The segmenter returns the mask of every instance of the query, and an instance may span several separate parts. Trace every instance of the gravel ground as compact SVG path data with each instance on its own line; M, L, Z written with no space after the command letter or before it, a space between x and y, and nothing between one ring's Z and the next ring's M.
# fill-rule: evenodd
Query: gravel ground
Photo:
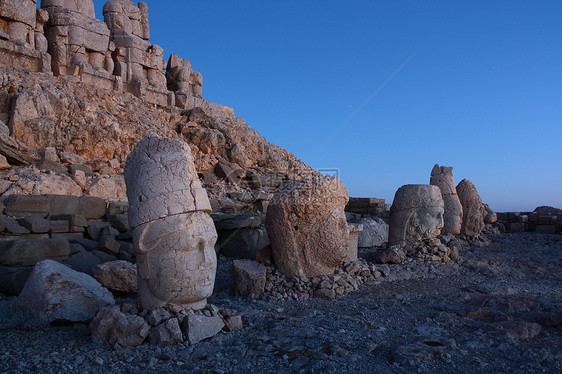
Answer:
M208 301L222 308L236 309L245 316L245 328L240 331L220 334L195 346L156 347L146 344L140 347L114 349L108 345L91 343L87 325L42 326L20 319L9 310L7 297L0 301L0 372L74 372L89 373L122 372L271 373L331 373L390 372L449 373L500 372L511 373L562 372L562 236L530 233L494 235L491 246L471 248L460 253L462 260L458 263L392 265L390 278L363 286L357 291L328 300L314 299L303 301L254 301L230 295L230 261L222 262L218 270L215 295Z

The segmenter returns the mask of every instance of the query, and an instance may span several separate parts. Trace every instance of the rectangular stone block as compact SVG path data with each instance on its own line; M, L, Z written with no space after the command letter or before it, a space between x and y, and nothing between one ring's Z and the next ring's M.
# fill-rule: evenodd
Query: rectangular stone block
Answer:
M37 262L46 259L51 259L57 261L63 261L68 258L70 251L68 240L56 238L58 239L20 239L4 241L0 241L0 264L7 266L29 266L33 265Z
M91 196L83 196L79 198L79 205L78 214L83 216L87 219L100 219L105 217L106 213L106 201L102 198Z
M67 215L73 215L78 214L79 206L79 196L59 195L46 195L49 199L50 203L50 216Z
M511 232L524 232L525 230L525 224L520 222L512 222L508 223L508 230Z
M20 218L18 221L19 224L27 229L32 233L46 233L51 229L51 224L49 220L39 217L28 217Z
M549 234L556 234L556 225L553 224L549 225L545 225L539 224L535 227L534 231L537 232Z
M16 217L20 217L37 216L46 218L50 211L50 201L46 196L36 195L10 195L4 202L6 215Z
M508 213L502 212L504 213L496 213L499 222L507 222L508 220Z
M65 239L69 241L80 240L82 240L84 237L82 233L52 233L50 238L57 239Z
M50 232L53 233L65 233L69 232L70 228L69 221L67 220L52 220L50 221L51 227Z
M83 215L77 214L63 214L59 215L51 216L52 221L53 220L64 220L69 222L70 227L82 227L82 228L86 227L88 223L86 219Z

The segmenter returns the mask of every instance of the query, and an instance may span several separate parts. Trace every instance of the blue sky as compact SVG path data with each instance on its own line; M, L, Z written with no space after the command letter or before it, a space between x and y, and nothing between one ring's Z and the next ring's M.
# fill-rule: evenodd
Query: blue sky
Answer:
M351 196L379 197L391 202L395 191L403 184L428 183L431 169L435 163L452 167L456 183L466 177L475 184L485 202L497 211L534 209L538 205L562 206L562 1L329 1L148 1L152 43L164 48L167 57L172 52L190 60L194 68L203 74L203 97L234 108L236 113L271 142L287 149L314 168L337 168ZM101 20L104 1L96 1L96 15Z

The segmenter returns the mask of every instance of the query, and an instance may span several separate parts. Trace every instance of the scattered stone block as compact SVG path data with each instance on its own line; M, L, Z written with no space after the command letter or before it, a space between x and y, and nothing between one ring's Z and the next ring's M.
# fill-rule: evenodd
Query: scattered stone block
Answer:
M259 295L264 292L266 279L266 267L258 262L246 260L235 260L233 263L233 273L232 273L234 284L235 292L240 295L251 295L249 294Z
M524 232L525 230L525 223L519 222L512 222L508 223L509 232Z
M556 225L549 225L537 224L534 231L537 232L551 234L556 234Z
M223 330L228 332L242 330L243 328L243 320L241 315L236 315L234 316L230 316L223 319L225 325L223 328Z
M130 229L128 221L128 216L125 212L125 214L108 214L107 217L108 222L115 228L120 232L126 232L130 231Z
M108 262L98 265L93 268L93 277L97 280L105 287L113 291L132 293L137 292L137 272L136 265L126 261L119 260Z
M152 326L156 326L160 324L164 321L172 317L171 313L168 311L162 308L158 308L149 312L147 318L147 322Z
M23 235L28 234L31 232L26 228L24 227L19 224L17 219L10 217L5 217L4 221L5 225L5 231L11 234L16 235Z
M183 338L182 333L179 322L178 318L169 318L169 319L155 327L151 328L149 334L149 342L154 345L162 346L173 345L181 342Z
M95 174L93 170L88 166L83 164L71 164L68 166L68 170L73 176L76 171L79 171L85 174L85 176L95 176Z
M48 220L40 217L34 216L27 217L21 218L18 221L19 224L27 229L32 233L48 233L51 228L51 222Z
M60 321L85 322L90 321L95 315L99 308L115 302L109 291L101 286L95 279L83 273L76 272L68 267L52 260L45 260L36 264L22 291L18 297L15 304L17 308L34 316L49 322Z
M120 312L117 305L102 308L92 320L89 325L93 341L99 341L106 342L112 345L118 344L123 347L131 347L141 345L145 340L149 334L150 328L143 318L139 316Z
M0 241L0 264L12 266L29 266L34 265L38 262L47 259L52 259L58 261L63 261L69 258L70 251L68 241L63 239L16 239L14 240Z
M181 328L190 345L194 345L203 340L214 336L222 330L224 326L223 320L217 316L210 317L198 315L189 315L182 320Z
M100 245L98 249L109 254L114 255L118 255L120 251L120 244L116 240L111 237L106 237L101 240Z
M92 253L83 249L79 252L70 256L69 259L64 262L65 265L77 271L93 276L93 268L103 263L99 258Z

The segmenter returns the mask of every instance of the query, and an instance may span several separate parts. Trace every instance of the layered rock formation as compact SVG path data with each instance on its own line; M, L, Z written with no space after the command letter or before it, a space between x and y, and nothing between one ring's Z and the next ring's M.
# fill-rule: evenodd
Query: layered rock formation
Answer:
M189 146L180 141L147 134L137 145L127 159L125 174L129 204L129 223L132 229L134 248L137 256L138 294L139 309L175 308L179 311L186 308L200 309L206 305L206 298L212 294L216 269L216 258L214 247L217 237L213 222L209 215L211 208L206 192L201 186L193 162Z
M271 244L275 264L282 273L288 276L313 276L333 273L334 269L347 257L349 245L349 228L347 224L344 209L348 201L347 191L342 182L335 178L319 176L301 181L287 184L275 195L267 210L266 225Z

